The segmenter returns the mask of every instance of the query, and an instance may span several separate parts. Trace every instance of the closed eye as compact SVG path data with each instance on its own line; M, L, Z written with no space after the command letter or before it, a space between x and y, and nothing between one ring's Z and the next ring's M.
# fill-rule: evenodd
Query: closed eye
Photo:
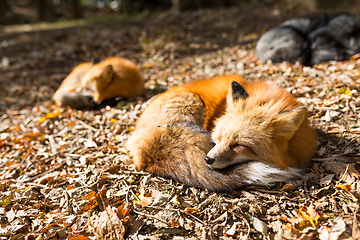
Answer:
M243 147L247 148L249 146L242 144L233 144L229 146L231 150L233 150L237 147Z
M235 147L239 145L240 144L232 144L234 145L230 145L229 148L232 150L234 150Z
M237 153L242 153L247 150L251 150L249 151L253 152L251 148L249 146L242 144L232 144L234 145L230 145L230 149L236 152Z
M91 87L85 86L87 87L83 87L82 91L89 92L94 92L93 88Z

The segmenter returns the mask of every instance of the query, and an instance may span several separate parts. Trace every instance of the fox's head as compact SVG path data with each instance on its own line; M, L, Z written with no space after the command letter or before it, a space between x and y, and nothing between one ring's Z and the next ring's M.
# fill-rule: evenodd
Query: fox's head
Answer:
M109 65L103 68L92 67L85 75L82 80L81 84L82 88L81 90L85 92L88 92L93 98L96 103L101 103L102 99L99 93L103 92L103 89L111 83L114 73L113 66Z
M280 168L285 168L287 167L285 162L288 158L287 144L304 120L306 113L306 108L300 105L296 100L290 100L286 92L279 91L278 87L272 86L266 87L264 92L265 82L258 82L250 87L244 83L244 87L240 83L233 81L229 89L226 101L227 105L225 114L216 121L214 129L212 133L212 138L216 145L210 150L205 158L206 163L213 169L222 169L232 165L249 161L258 161L268 163Z

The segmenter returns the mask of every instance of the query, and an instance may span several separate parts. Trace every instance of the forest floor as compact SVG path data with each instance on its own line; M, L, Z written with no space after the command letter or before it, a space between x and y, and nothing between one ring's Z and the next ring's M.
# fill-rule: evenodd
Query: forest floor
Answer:
M304 13L293 6L263 6L257 8L205 10L175 14L166 13L158 15L59 29L0 33L0 224L0 239L88 239L100 234L103 239L227 239L360 239L359 221L360 177L360 57L354 57L348 61L340 62L333 61L309 67L299 65L262 63L258 61L254 49L259 36L265 31L287 19ZM318 130L319 146L310 166L305 169L302 179L267 187L252 186L236 192L216 193L191 187L135 170L123 146L147 100L158 93L170 88L196 79L231 73L239 74L249 81L261 79L273 82L293 93L309 109L311 124ZM113 55L128 58L138 65L146 80L147 91L144 95L133 99L122 100L115 106L89 111L55 107L50 97L74 66L83 61L89 61L94 57L104 58Z

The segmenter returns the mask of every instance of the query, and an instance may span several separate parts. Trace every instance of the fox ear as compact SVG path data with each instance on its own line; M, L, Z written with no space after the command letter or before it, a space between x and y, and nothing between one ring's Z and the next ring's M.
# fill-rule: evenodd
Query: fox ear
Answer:
M233 81L232 80L230 90L231 88L231 93L232 99L234 102L241 98L244 99L245 99L249 96L248 94L239 82Z
M96 80L104 84L110 83L112 79L114 71L113 70L112 66L110 65L109 65L105 67L100 74L98 79Z
M287 140L291 139L294 134L298 129L303 122L305 118L306 114L306 107L304 106L300 106L288 111L280 113L279 117L275 120L275 124L274 129L277 136L285 137L286 141Z

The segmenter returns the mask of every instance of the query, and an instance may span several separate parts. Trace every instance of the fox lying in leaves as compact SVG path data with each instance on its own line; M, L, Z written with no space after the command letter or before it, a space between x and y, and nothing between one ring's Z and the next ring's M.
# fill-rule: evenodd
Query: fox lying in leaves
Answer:
M138 96L144 91L144 81L138 69L134 63L126 59L118 57L110 57L96 64L90 62L82 63L75 67L73 71L66 77L54 95L53 98L57 105L68 106L79 109L86 108L92 108L106 100L120 96L127 98Z
M147 107L137 121L135 129L125 146L132 157L137 170L143 170L164 177L170 177L191 186L217 191L234 190L250 184L267 185L277 182L286 181L299 175L300 169L308 164L316 148L316 132L309 125L306 116L306 108L292 95L280 88L262 81L254 82L247 82L237 75L215 77L208 80L199 80L180 86L175 87L156 97Z

